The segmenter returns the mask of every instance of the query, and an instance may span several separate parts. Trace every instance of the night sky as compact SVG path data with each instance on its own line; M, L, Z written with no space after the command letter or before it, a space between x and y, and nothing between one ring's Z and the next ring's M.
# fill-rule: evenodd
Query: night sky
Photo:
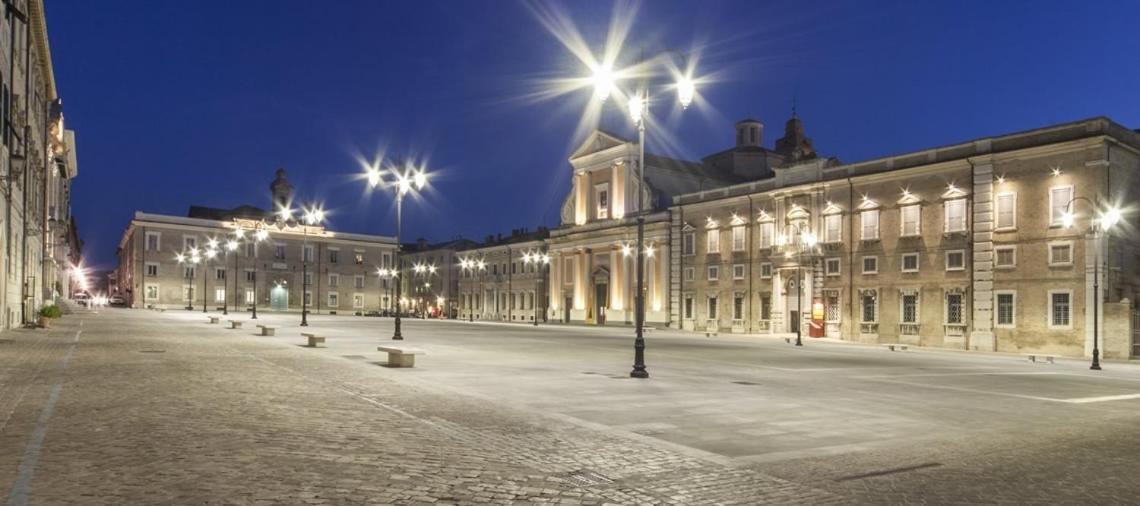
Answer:
M112 269L120 235L136 210L184 216L191 204L231 208L244 203L268 207L268 185L276 168L285 167L302 200L321 200L330 211L330 227L347 231L392 234L395 229L391 195L366 192L358 160L379 152L424 158L436 177L423 200L405 202L405 239L445 240L460 235L478 239L518 227L557 226L560 205L570 186L569 152L576 146L575 130L592 91L587 89L545 100L533 100L544 79L585 75L589 72L539 21L530 3L502 1L358 1L264 0L128 1L46 0L55 75L68 126L77 131L79 173L72 200L89 266ZM752 116L765 122L764 144L770 147L790 115L793 99L818 152L850 162L1100 115L1140 129L1140 2L830 2L684 2L655 0L641 5L625 44L623 60L663 49L700 50L698 74L717 77L699 90L703 102L678 115L671 104L652 105L668 138L651 136L647 149L694 158L732 146L734 121ZM596 54L601 54L613 10L611 2L570 2L561 7ZM602 121L604 128L632 136L632 127L612 103Z

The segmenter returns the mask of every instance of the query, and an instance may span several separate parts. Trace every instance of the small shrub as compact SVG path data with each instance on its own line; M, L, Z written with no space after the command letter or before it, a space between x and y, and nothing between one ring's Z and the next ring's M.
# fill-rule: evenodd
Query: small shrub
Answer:
M62 310L58 305L52 304L43 306L40 311L40 316L44 318L60 318L62 315Z

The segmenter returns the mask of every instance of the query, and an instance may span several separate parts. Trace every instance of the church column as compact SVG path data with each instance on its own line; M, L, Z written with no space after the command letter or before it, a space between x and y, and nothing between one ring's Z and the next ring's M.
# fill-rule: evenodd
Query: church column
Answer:
M579 172L574 176L575 207L575 223L580 225L585 224L588 220L589 179L587 172Z
M666 309L668 298L667 290L668 288L667 281L669 278L669 266L670 252L668 246L661 244L655 245L655 255L657 259L657 269L655 269L656 282L655 283L656 291L655 299L650 306L650 310L655 311L661 311ZM667 316L665 321L669 321Z
M786 306L783 293L783 280L782 271L774 269L771 279L772 287L770 314L770 327L773 333L782 332L786 331L783 326L783 321L785 316Z
M627 307L624 293L625 287L623 282L624 264L625 259L619 248L615 245L610 248L610 308L616 311L625 311Z
M560 251L551 255L550 263L547 267L548 271L548 300L547 309L548 313L547 318L551 321L555 320L557 315L564 302L561 297L560 291L562 286L562 270L565 262Z
M626 180L626 164L620 162L613 165L612 170L610 194L612 214L613 218L619 219L625 216L626 212L626 198L627 190L625 182Z

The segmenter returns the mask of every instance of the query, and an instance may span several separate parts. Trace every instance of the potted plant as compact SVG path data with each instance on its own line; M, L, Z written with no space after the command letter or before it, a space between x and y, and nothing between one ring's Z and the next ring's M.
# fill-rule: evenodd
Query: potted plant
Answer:
M40 326L43 328L50 328L50 323L52 319L59 318L62 316L62 310L58 305L50 304L42 307L39 312L40 318Z

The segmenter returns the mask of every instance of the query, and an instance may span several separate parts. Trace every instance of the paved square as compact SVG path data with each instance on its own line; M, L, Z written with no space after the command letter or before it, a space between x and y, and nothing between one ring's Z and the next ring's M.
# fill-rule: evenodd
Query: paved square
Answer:
M263 314L256 323L280 326L275 336L262 336L252 321L240 330L209 324L200 312L113 310L71 315L50 331L10 331L0 345L0 479L11 503L404 503L555 502L593 504L928 503L1127 503L1135 500L1140 469L1136 431L1140 399L1140 367L1114 362L1097 374L1076 360L1037 365L1013 356L924 351L892 352L879 348L809 340L801 349L772 338L722 336L714 338L657 330L648 335L649 380L628 379L633 343L629 329L404 320L405 345L426 350L412 369L377 367L388 359L376 346L391 344L391 319L314 315L304 330L297 315ZM326 348L307 348L302 331L327 335Z

